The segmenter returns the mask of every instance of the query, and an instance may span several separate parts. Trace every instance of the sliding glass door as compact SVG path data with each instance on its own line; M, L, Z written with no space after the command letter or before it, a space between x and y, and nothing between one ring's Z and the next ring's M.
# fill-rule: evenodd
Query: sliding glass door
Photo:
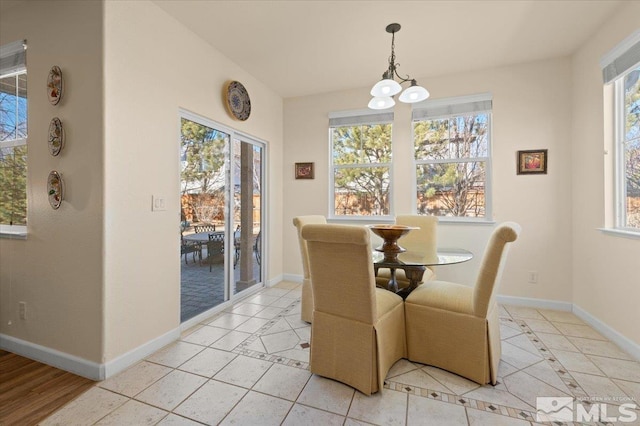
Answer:
M262 194L264 145L216 123L189 113L183 113L181 119L180 179L181 183L181 206L180 229L181 257L181 321L186 321L262 284L262 256L263 252L262 217L264 198Z

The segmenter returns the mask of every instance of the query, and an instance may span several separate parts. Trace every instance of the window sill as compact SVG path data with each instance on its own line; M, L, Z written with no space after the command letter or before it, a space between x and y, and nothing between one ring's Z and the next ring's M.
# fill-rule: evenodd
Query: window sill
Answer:
M26 240L27 238L27 234L25 233L16 233L0 232L0 239L13 239Z
M607 234L613 236L634 239L640 239L640 232L636 232L632 231L618 229L612 228L596 228L600 231L605 234Z
M395 218L388 216L359 216L354 215L350 216L339 216L327 217L327 223L347 223L351 222L358 223L363 223L380 224L387 223L391 224L395 222Z
M388 223L391 224L395 223L395 217L383 216L376 217L368 216L357 216L332 217L327 218L327 223L346 223L350 222L357 223L373 224L377 223L382 224ZM438 217L439 221L439 224L452 225L465 225L494 226L497 222L491 220L468 218L444 217Z
M496 222L492 220L478 219L468 219L452 217L439 217L439 224L454 225L477 225L484 226L482 225L492 226L496 224Z

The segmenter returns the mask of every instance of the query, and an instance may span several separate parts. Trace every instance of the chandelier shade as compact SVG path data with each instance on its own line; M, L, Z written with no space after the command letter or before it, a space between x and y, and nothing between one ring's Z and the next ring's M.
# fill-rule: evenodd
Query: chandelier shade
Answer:
M419 87L414 79L411 86L403 91L399 98L400 101L406 103L413 103L422 101L426 99L430 96L429 92L424 88L420 86Z
M395 61L395 33L399 31L401 27L400 24L393 23L386 26L386 31L392 34L391 54L388 68L383 74L383 79L377 82L373 87L370 92L373 97L367 106L372 109L385 109L394 106L395 102L392 97L402 92L398 98L402 103L415 103L427 99L430 95L426 89L418 85L415 79L408 76L404 78L399 75L397 71L398 64ZM409 87L403 91L401 84L408 82L411 83ZM399 81L394 80L397 77Z
M378 96L372 98L367 106L371 109L378 110L385 109L393 107L395 103L394 99L390 96Z
M392 79L384 79L376 83L371 90L370 94L375 97L382 97L393 96L401 92L402 88L399 83Z

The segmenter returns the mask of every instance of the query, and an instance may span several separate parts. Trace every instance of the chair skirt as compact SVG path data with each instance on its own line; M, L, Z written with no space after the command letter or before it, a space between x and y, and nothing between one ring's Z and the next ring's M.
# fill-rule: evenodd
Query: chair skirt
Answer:
M408 360L434 366L457 374L480 384L490 383L495 384L497 379L497 371L501 353L499 326L497 307L491 309L487 318L477 317L471 314L452 311L411 303L410 296L405 302L406 327Z
M406 340L403 332L404 322L404 305L400 303L385 314L373 325L317 311L313 311L310 358L310 369L312 373L344 383L367 395L374 393L382 389L386 375L395 362L406 356Z

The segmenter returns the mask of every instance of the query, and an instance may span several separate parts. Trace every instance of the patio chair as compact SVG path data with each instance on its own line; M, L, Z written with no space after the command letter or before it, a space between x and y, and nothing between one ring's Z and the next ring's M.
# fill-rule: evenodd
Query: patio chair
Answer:
M199 259L201 263L202 257L202 253L200 244L196 242L186 241L181 234L181 256L184 254L185 264L188 264L188 253L192 253L194 264L196 261L196 254L198 254Z
M216 225L214 224L204 224L202 225L195 225L194 228L195 233L206 232L215 232L216 230Z
M255 254L256 260L259 266L261 265L261 230L260 230L257 235L253 248L254 254Z
M209 265L210 273L212 270L212 264L216 256L224 259L224 233L216 233L214 234L209 234L209 240L207 244L207 260Z

